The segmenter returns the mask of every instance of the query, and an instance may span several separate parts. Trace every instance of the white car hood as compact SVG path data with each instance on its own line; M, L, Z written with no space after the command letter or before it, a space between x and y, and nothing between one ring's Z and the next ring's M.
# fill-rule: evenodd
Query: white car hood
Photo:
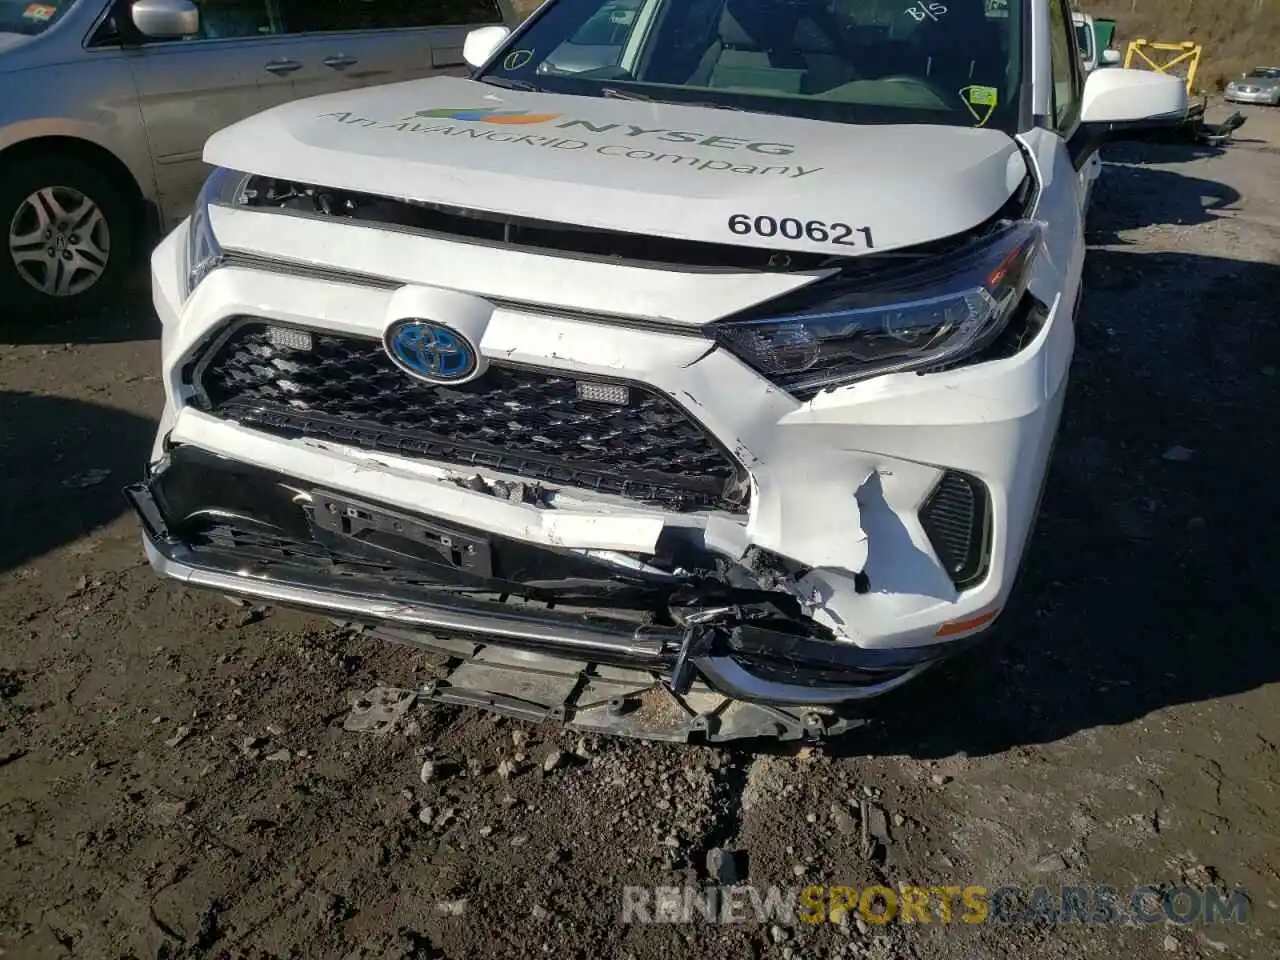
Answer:
M875 251L907 246L963 232L993 215L1024 179L1027 169L1015 141L1001 131L930 125L849 125L693 106L512 91L461 78L441 77L336 94L282 105L225 129L208 140L203 158L210 164L305 183L588 227L700 241L851 255L869 252L864 237L871 236Z
M0 52L15 49L31 40L31 36L21 34L5 32L0 32Z

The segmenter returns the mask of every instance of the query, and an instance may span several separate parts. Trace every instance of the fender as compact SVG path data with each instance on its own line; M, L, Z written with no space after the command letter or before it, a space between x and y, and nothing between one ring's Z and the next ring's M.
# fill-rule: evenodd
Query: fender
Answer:
M46 117L19 121L0 127L0 163L4 162L8 151L23 144L47 138L58 138L76 140L109 154L127 171L139 193L146 200L153 203L156 192L155 178L145 138L136 138L132 144L114 137L103 136L104 130L98 126L68 117Z

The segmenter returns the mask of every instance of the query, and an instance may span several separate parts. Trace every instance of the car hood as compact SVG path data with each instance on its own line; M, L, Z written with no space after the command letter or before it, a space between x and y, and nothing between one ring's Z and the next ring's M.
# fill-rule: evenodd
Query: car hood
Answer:
M0 31L0 53L15 49L29 41L33 38L27 35Z
M865 252L903 247L963 232L994 215L1026 176L1027 168L1015 140L996 130L930 125L849 125L686 105L512 91L465 79L442 77L347 92L286 104L222 130L208 141L203 158L210 164L298 182L586 227L692 240L851 255Z

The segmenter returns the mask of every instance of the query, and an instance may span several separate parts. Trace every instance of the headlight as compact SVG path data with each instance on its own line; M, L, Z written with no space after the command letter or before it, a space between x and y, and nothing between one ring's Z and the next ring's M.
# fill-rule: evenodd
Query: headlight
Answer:
M201 281L224 261L225 255L213 231L209 215L209 207L214 204L235 205L243 202L244 188L249 176L243 173L216 167L201 189L190 219L187 253L187 295L194 291Z
M868 277L823 281L752 310L753 318L716 323L712 333L719 343L770 380L798 396L888 373L927 369L950 364L978 352L998 336L1020 303L1027 284L1029 266L1040 247L1043 228L1032 221L1009 221L942 260Z

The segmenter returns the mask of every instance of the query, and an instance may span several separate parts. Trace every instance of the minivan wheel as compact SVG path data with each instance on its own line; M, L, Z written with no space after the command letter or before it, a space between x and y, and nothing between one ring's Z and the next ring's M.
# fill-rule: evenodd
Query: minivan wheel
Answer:
M136 231L130 203L111 179L78 159L42 156L22 159L11 165L0 164L0 301L24 310L64 313L95 305L115 290L127 272Z

